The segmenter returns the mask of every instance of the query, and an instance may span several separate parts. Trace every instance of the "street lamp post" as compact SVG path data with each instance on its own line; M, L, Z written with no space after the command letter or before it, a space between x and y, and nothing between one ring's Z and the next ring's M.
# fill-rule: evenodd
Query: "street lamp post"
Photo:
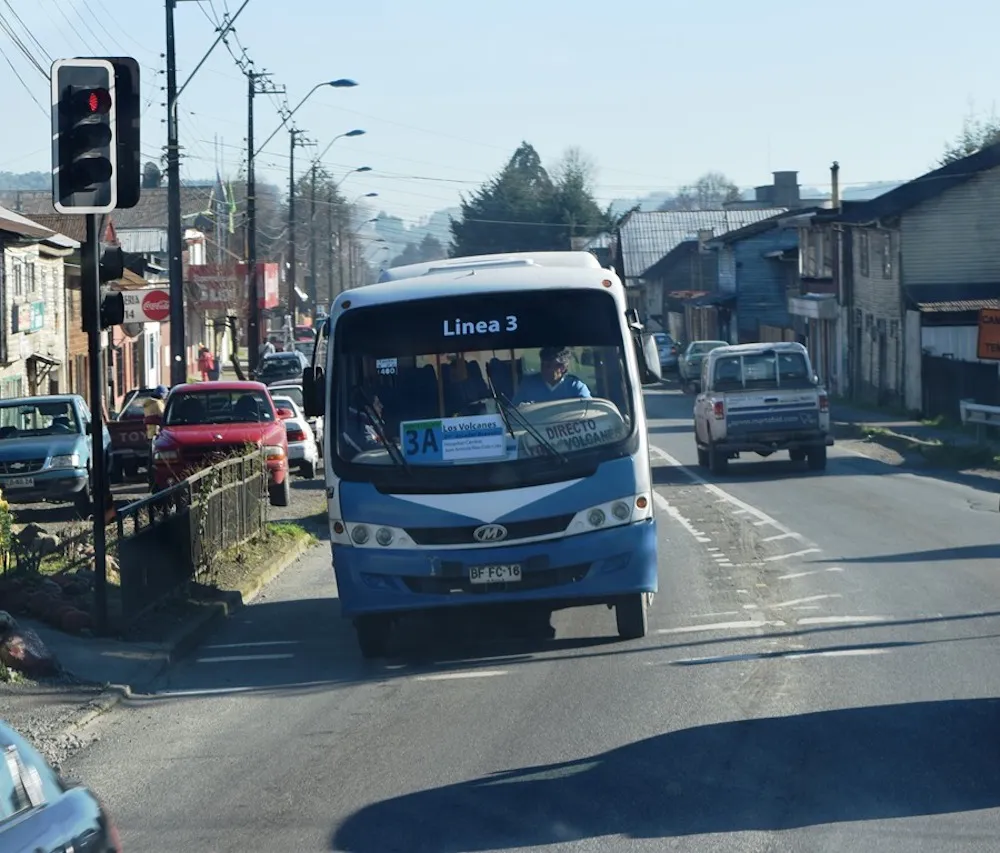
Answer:
M351 285L345 272L345 259L348 259L348 272L349 270L350 260L346 255L345 250L344 227L344 216L349 216L349 209L344 211L344 215L339 217L338 228L338 247L339 257L341 290L349 289ZM336 192L340 187L352 174L359 173L363 173L372 171L371 166L363 166L348 171L333 187L333 197L335 197Z
M297 105L284 116L281 124L265 140L254 153L259 154L274 137L282 127L286 126L294 115L316 91L324 87L341 88L350 88L355 87L359 84L352 79L341 78L316 84Z

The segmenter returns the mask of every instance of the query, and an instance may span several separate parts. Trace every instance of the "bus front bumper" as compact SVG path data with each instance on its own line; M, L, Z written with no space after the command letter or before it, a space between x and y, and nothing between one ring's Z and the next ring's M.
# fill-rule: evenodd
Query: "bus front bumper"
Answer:
M364 614L402 612L448 607L544 601L554 609L597 604L612 604L624 594L658 591L655 520L649 519L635 523L555 540L509 546L447 550L333 546L333 558L342 614L348 618ZM472 577L508 576L514 573L520 579L503 582L473 582Z

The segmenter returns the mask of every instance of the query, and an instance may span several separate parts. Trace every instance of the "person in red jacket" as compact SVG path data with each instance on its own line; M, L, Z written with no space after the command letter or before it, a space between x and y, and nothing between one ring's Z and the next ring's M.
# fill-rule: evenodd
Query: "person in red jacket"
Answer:
M215 362L214 356L211 352L204 344L199 344L199 352L198 365L202 381L208 381L214 372Z

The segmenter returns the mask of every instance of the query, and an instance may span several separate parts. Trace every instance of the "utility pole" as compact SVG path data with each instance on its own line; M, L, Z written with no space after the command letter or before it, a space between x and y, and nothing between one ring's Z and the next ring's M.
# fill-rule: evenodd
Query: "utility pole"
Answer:
M296 211L295 160L295 148L306 146L307 142L303 137L304 131L294 127L289 130L290 138L289 198L288 209L288 256L289 312L292 317L293 327L296 323L297 305L298 301L296 292L297 278Z
M329 192L328 213L327 222L328 226L327 233L328 259L327 280L328 278L327 313L329 313L333 302L335 293L334 278L334 231L333 227L335 211L336 192L334 187L331 184Z
M311 303L313 316L315 317L318 293L317 277L317 257L316 222L317 165L314 160L311 171L310 229L310 257L309 296Z
M247 186L247 234L248 314L248 331L247 340L249 369L252 374L256 371L258 363L258 351L260 343L260 297L258 291L257 270L256 223L256 199L254 153L254 99L256 94L283 94L284 90L267 82L272 75L265 72L256 72L252 70L247 72L248 85Z
M183 259L183 236L181 216L180 165L177 118L177 88L174 13L177 0L166 0L166 60L167 138L168 252L170 344L171 367L170 371L171 385L187 382L186 344L184 314Z

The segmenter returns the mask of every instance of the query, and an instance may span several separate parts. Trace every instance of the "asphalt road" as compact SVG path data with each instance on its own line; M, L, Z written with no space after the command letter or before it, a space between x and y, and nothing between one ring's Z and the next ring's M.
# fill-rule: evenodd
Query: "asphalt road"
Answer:
M661 584L646 640L616 642L612 612L595 608L558 614L556 640L498 639L481 626L432 632L414 624L403 638L407 653L383 665L361 662L348 627L339 621L326 546L315 549L151 691L98 723L101 739L71 762L69 774L93 785L108 800L128 850L317 851L655 850L716 851L993 851L1000 828L1000 576L996 492L915 476L835 447L826 473L805 473L785 461L739 461L718 481L695 469L689 398L666 389L649 392L661 537Z

